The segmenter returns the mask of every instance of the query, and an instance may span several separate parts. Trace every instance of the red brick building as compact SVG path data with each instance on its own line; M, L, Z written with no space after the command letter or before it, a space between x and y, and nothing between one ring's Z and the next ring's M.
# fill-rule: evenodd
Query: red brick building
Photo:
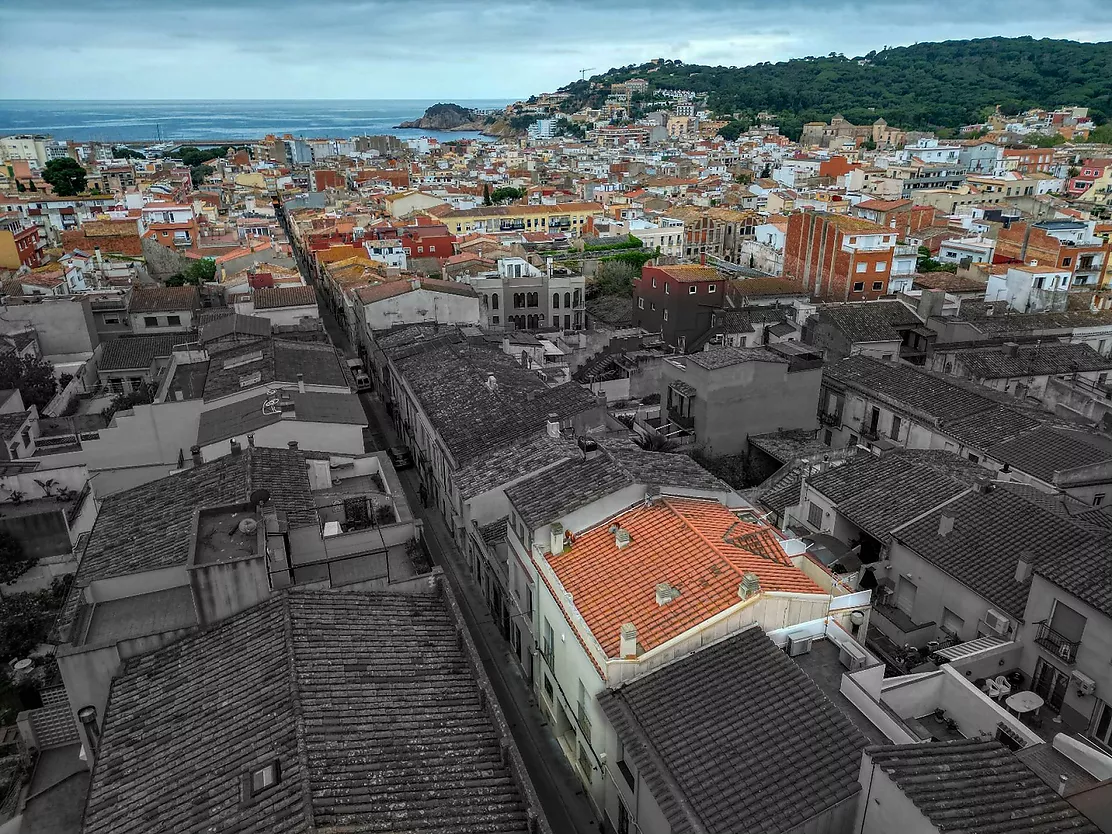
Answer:
M833 301L856 301L880 298L887 293L898 234L895 230L861 218L805 211L792 215L789 220L784 253L784 277L797 281L812 296Z
M1003 159L1006 168L1014 170L1022 174L1028 174L1037 172L1050 173L1054 167L1054 148L1021 148L1019 149L1003 149Z
M328 169L310 170L310 189L314 192L320 192L329 189L345 189L347 185L345 175L339 171Z

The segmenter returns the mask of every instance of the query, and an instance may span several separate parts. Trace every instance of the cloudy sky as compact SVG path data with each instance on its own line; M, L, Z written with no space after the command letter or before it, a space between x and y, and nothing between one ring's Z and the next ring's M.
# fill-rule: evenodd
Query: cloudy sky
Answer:
M578 77L581 67L601 70L663 56L692 63L742 65L838 51L852 57L888 45L993 35L1112 40L1112 17L1107 14L1109 0L1074 0L1068 4L1034 0L621 0L310 0L3 0L0 16L0 98L71 99L510 98L552 89Z

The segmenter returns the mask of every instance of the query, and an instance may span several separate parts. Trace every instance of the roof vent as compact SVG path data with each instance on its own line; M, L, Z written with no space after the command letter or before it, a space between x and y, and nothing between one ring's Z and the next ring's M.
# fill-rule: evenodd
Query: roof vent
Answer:
M491 372L487 377L485 384L486 387L489 391L494 392L497 390L497 381L495 375Z
M619 527L615 532L615 540L618 550L623 549L631 544L632 540L630 533L626 530Z
M620 631L620 647L619 652L621 658L635 658L637 655L637 630L634 624L628 623L621 626Z
M676 599L680 596L680 589L668 583L664 582L656 585L655 593L658 606L666 605Z
M742 580L739 584L738 593L739 598L745 600L751 598L760 592L760 583L759 578L754 572L746 572L743 576Z

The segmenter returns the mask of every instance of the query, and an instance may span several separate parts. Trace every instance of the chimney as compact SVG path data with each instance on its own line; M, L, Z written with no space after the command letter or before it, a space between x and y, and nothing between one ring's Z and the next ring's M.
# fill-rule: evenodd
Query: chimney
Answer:
M297 379L298 391L301 393L305 393L306 391L303 373L297 373Z
M1032 553L1029 551L1024 551L1018 556L1015 578L1018 583L1025 583L1030 579L1032 570L1033 562Z
M977 493L984 495L990 494L994 490L994 485L991 479L987 477L981 477L976 479L974 485Z
M97 720L97 710L95 706L87 705L79 709L77 715L81 725L81 734L86 753L88 763L91 768L95 761L99 747L100 733Z
M1066 796L1066 792L1068 780L1067 776L1063 774L1059 776L1059 781L1057 789L1058 796L1064 797Z
M101 249L98 245L94 249L94 253L96 262L99 269L103 270L103 261Z
M546 265L547 277L551 278L553 274L553 259L550 255L546 259Z
M419 290L421 287L421 283L419 278L415 277L410 280L410 285L412 290Z
M947 513L943 513L940 517L939 522L938 535L941 537L946 537L953 531L955 518L955 517Z
M659 606L664 606L676 599L680 596L680 590L674 586L666 582L657 584L655 589L656 601Z
M632 543L631 533L620 527L615 531L615 541L616 545L619 550L626 548Z
M241 453L241 444L237 440L233 439L230 442L230 453L233 455L237 455Z
M754 572L746 572L739 584L738 593L739 598L743 600L749 599L760 592L760 583L759 578Z
M294 440L290 440L292 441L288 441L288 448L291 450L298 450L298 442Z
M201 454L201 448L198 444L191 446L191 455L194 466L199 466L204 462Z
M549 437L555 439L559 438L560 434L560 424L558 416L556 413L548 413L546 420L546 430Z
M700 265L705 267L706 265L706 254L704 251L700 256Z
M494 392L497 390L497 379L493 373L489 373L486 382L486 386L489 391Z
M634 624L628 623L621 626L620 631L620 643L619 654L622 659L632 658L636 658L638 653L637 648L637 630Z
M252 432L246 435L247 443L250 448L255 448L254 436Z
M1019 344L1013 341L1003 342L1004 355L1014 358L1018 357L1019 349Z
M557 556L562 554L564 550L564 528L561 523L557 522L551 526L550 535L550 550L552 555Z

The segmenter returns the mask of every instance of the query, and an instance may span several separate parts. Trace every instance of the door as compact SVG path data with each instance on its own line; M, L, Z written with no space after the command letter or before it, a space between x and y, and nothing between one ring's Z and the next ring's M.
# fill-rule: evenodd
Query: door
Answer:
M1094 712L1094 719L1090 736L1106 748L1112 749L1112 703L1099 702Z
M1035 669L1032 688L1034 692L1042 697L1048 706L1056 712L1060 712L1068 686L1069 676L1049 663L1044 659L1040 658Z
M880 410L876 407L871 408L870 423L870 433L874 435L877 434L880 415Z
M917 586L905 577L900 577L897 595L897 607L911 618L917 592Z

